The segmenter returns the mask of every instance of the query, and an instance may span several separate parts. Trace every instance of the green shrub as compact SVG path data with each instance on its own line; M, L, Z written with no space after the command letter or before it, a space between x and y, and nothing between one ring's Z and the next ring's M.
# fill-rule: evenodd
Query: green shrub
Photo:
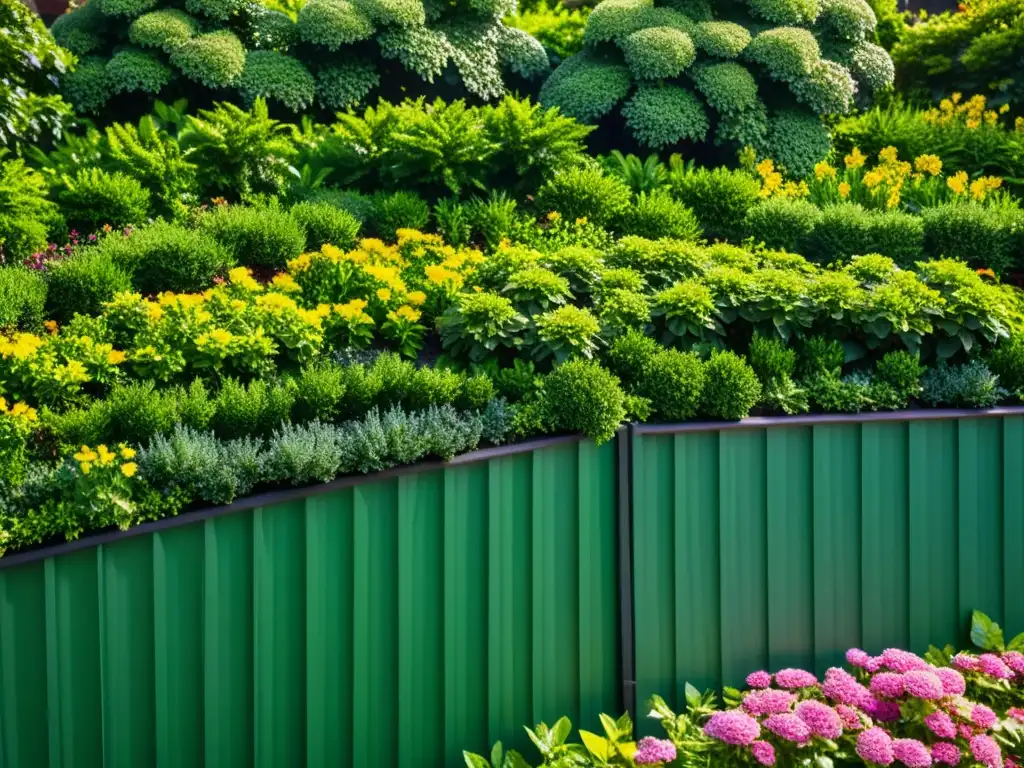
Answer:
M1000 273L1021 263L1018 249L1024 241L1020 234L1024 229L1024 213L1013 213L972 203L950 203L925 209L922 214L924 231L924 251L929 258L949 258L961 260L976 266L990 268Z
M616 336L628 329L644 330L650 322L651 316L651 305L648 297L641 293L622 289L615 289L602 293L598 310L599 319L604 333L610 336Z
M656 352L642 369L634 373L636 393L650 400L652 410L662 421L673 422L685 421L696 415L706 383L705 366L695 354L672 349L663 349ZM634 354L642 355L644 350L634 350Z
M488 402L481 413L482 428L481 441L496 446L504 444L513 427L514 409L510 407L504 398L496 397Z
M423 367L416 370L412 377L408 380L407 390L403 399L405 405L411 410L421 410L433 405L452 404L459 398L463 388L464 377L450 370L438 368Z
M840 377L845 359L845 354L842 344L838 341L820 336L812 336L807 338L799 352L797 363L797 374L800 379L810 378L824 374Z
M202 291L211 286L214 277L223 273L236 263L228 250L204 230L159 221L133 233L128 237L121 237L115 234L103 239L96 250L109 257L122 269L131 276L131 281L139 291L156 294L161 291L188 292Z
M565 219L571 220L583 218L600 226L611 225L629 209L632 195L627 185L618 178L606 175L600 168L584 167L569 169L557 174L543 185L537 192L536 205L542 213L556 212Z
M926 368L921 365L917 355L901 350L887 353L876 365L873 378L872 396L877 408L898 409L906 408L910 399L917 397L921 391L920 379Z
M541 103L547 106L556 106L565 114L582 122L595 122L612 111L618 103L628 94L631 84L631 76L628 67L583 51L563 62L544 82L539 95ZM592 17L587 29L592 26Z
M293 413L295 421L300 423L314 420L325 422L335 421L339 415L343 398L346 390L344 372L341 367L330 364L304 366L295 380L295 401Z
M277 207L222 206L202 216L199 221L199 230L216 240L227 252L235 263L248 266L264 266L283 270L289 261L301 255L306 244L306 232L296 219Z
M822 220L822 212L815 204L800 198L773 197L762 201L751 207L745 215L743 227L748 236L758 243L763 243L769 248L795 252L804 252L805 244ZM813 254L813 245L809 245L806 250L807 254Z
M694 212L708 240L724 240L737 241L742 239L744 216L759 200L760 184L746 172L717 167L712 169L700 168L687 171L674 171L670 178L673 195Z
M564 304L571 296L569 281L542 267L535 266L510 272L502 292L510 298L517 309L529 316L541 312L545 312L554 307Z
M357 5L343 0L309 0L298 13L298 34L306 42L318 45L330 51L335 51L346 45L370 38L375 30L372 23Z
M997 405L1010 394L1000 384L999 377L991 371L985 363L980 360L973 360L967 363L949 366L945 361L940 361L937 366L926 371L921 379L921 400L935 407L952 407L985 408Z
M821 411L841 413L857 413L871 408L873 404L872 397L873 388L870 376L857 373L840 378L837 374L820 373L802 382L806 389L811 402Z
M624 396L618 378L593 361L574 359L557 366L544 380L543 399L546 418L556 430L582 433L599 443L610 439L625 417Z
M924 224L921 216L899 211L874 211L869 217L869 229L870 251L890 257L900 268L913 269L915 263L924 256Z
M679 86L663 84L662 85L640 86L629 100L621 107L621 113L634 137L642 144L653 149L658 149L687 140L699 142L706 138L709 127L709 121L704 105L692 91Z
M104 438L105 442L126 442L132 444L140 444L159 434L169 434L179 419L178 399L175 390L157 390L152 380L113 386L105 402L110 427Z
M145 47L158 48L169 54L191 39L198 32L198 23L189 15L178 9L163 9L144 14L133 21L129 29L129 38L134 43Z
M763 67L772 79L788 82L798 81L809 76L820 61L820 50L817 40L808 30L791 27L782 27L763 31L754 36L751 42L744 51L744 58Z
M690 36L680 30L669 27L651 27L628 34L620 43L626 63L634 77L640 80L657 80L676 77L694 61L695 49Z
M637 329L630 329L613 341L608 349L607 356L609 367L631 390L635 390L652 358L658 353L661 348L656 341Z
M369 369L369 374L371 378L376 380L375 387L376 391L375 404L382 408L386 408L404 403L408 398L417 370L413 363L392 352L384 352L378 356Z
M779 110L768 122L768 134L763 154L772 158L793 176L801 178L810 176L816 164L827 157L831 149L831 137L828 129L817 116L810 112L798 109Z
M28 166L20 159L6 159L7 152L0 149L0 233L0 247L7 263L21 262L46 247L48 229L58 227L60 216L56 205L48 199L47 183L43 175Z
M697 24L692 34L695 43L698 49L709 56L721 59L733 59L739 56L751 41L751 34L742 25L726 21L710 21Z
M38 332L42 330L46 316L47 283L39 273L19 266L0 269L0 330L7 331L19 330Z
M716 112L726 115L734 115L762 108L755 78L746 67L735 62L724 62L712 64L702 64L692 68L689 75L698 91Z
M467 206L463 203L454 198L445 198L438 201L433 208L433 215L438 233L442 236L446 243L456 248L463 247L467 245L472 235L472 224Z
M215 504L225 504L251 491L259 475L253 471L258 462L259 442L248 440L237 440L227 443L217 440L212 434L198 431L179 424L170 436L156 435L139 451L136 459L139 477L152 487L170 491L177 488L187 498Z
M231 85L239 79L244 69L246 61L246 51L238 37L227 30L221 30L195 36L178 45L171 55L171 63L175 66L188 78L209 88L223 88Z
M593 290L595 285L601 277L603 270L603 260L601 252L597 250L580 246L568 246L544 255L543 262L549 269L563 278L568 280L573 294L577 295L589 293Z
M142 50L126 48L113 55L106 65L106 74L108 89L111 95L128 92L158 93L174 79L174 72L158 56Z
M872 216L860 205L853 203L843 203L824 207L812 233L806 237L802 252L809 259L820 264L827 264L837 261L848 261L852 256L872 253Z
M346 251L356 244L361 222L345 210L325 202L303 202L290 207L289 214L306 232L305 250L310 251L317 251L325 244L330 244Z
M635 236L627 236L620 239L607 257L607 264L614 268L630 268L641 275L643 280L653 288L658 289L699 273L703 270L706 256L702 249L694 244L670 239L650 240Z
M549 311L535 318L538 340L533 351L535 359L543 360L551 356L557 364L577 354L589 358L595 354L599 340L600 324L589 310L570 305Z
M251 381L247 386L234 379L227 378L223 383L215 399L215 411L210 425L217 435L223 438L258 436L268 436L283 424L289 422L295 399L294 390L275 382L268 383L262 380Z
M207 429L216 411L216 406L202 380L194 379L186 390L180 387L177 391L178 419L181 424L199 430Z
M807 394L805 390L797 386L792 377L795 370L796 354L794 350L788 348L778 339L755 335L752 339L749 352L750 364L761 383L760 403L770 410L792 414L807 411L809 407Z
M1024 391L1024 335L1014 334L998 343L990 355L988 362L990 369L999 377L1000 383L1019 398Z
M705 378L701 411L713 418L727 420L738 420L747 416L761 396L761 386L755 373L745 359L730 351L720 352L715 351L704 366Z
M342 443L346 433L341 429L332 425L314 422L300 425L284 424L277 428L268 442L261 463L261 467L267 478L297 486L317 482L327 482L342 470L345 453Z
M97 249L84 251L52 263L47 273L47 310L52 317L61 322L68 320L76 313L98 314L102 309L104 303L111 300L118 293L131 290L131 277L108 254Z
M107 59L94 56L86 56L81 59L74 69L64 77L61 88L61 93L74 108L76 112L87 114L98 114L110 97L106 69Z
M119 229L131 225L143 224L149 215L150 194L137 180L119 172L111 174L96 168L88 170L82 170L73 178L65 178L63 186L58 189L56 194L69 228L85 233L97 233L106 225Z
M544 47L560 59L564 59L579 52L582 47L582 38L589 9L585 7L568 9L559 2L548 2L535 9L527 9L521 3L517 12L505 18L506 23L524 31L536 38Z
M389 194L379 193L374 196L374 211L371 222L371 227L377 235L388 241L395 241L397 230L404 228L422 230L426 229L430 218L430 207L417 193L402 191Z
M316 90L316 84L313 76L305 66L296 59L276 51L262 50L248 52L244 66L236 86L247 104L253 104L257 98L265 98L268 102L282 105L293 112L301 112L314 104Z
M458 402L458 406L466 410L478 410L485 409L497 396L497 390L494 383L490 377L483 374L464 377Z
M693 211L686 205L677 201L666 190L656 190L649 193L641 192L634 203L627 211L619 228L624 233L654 239L666 237L684 241L696 241L702 236L702 229Z

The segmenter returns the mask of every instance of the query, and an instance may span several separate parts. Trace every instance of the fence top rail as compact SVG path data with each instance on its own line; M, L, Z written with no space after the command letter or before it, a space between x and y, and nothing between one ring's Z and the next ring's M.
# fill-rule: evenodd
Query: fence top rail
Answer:
M959 419L973 419L1015 416L1024 416L1024 406L1008 406L989 409L922 409L852 414L811 414L796 416L764 417L752 417L733 422L719 421L687 422L668 424L632 424L634 435L659 435L719 431L762 429L770 427L796 427L822 425L927 421Z

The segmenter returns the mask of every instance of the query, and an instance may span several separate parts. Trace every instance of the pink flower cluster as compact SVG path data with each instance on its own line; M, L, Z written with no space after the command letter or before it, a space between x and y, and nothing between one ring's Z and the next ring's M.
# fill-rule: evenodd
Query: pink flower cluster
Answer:
M633 758L636 765L661 765L671 762L676 759L677 753L675 746L671 740L659 739L651 737L645 737L639 741Z

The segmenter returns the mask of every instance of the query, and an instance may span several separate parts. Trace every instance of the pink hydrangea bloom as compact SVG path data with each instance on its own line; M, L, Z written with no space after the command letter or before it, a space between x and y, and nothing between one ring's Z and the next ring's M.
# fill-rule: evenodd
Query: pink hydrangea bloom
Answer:
M788 668L778 671L775 675L775 682L779 687L789 689L804 688L813 686L818 683L816 676L811 673L804 670Z
M672 741L650 737L645 737L639 741L634 757L634 762L638 765L660 765L671 762L677 757L676 749Z
M942 711L936 711L926 716L924 719L925 724L933 733L942 738L953 739L957 737L957 730L956 725L948 714Z
M745 696L742 703L742 707L748 714L756 716L789 712L797 699L796 695L782 690L767 689L752 691Z
M813 700L806 700L797 705L795 712L798 717L811 728L812 733L823 738L832 740L837 739L842 735L843 727L841 718L833 708L819 701Z
M751 746L751 750L752 754L759 764L765 766L773 766L776 760L775 751L773 745L767 742L761 741L755 741Z
M915 654L910 652L898 649L891 648L883 651L881 655L882 663L888 668L893 671L903 673L918 670L924 670L930 667L925 661Z
M838 704L835 709L842 722L844 729L849 730L858 730L863 727L863 724L857 710L844 704Z
M737 710L730 710L713 714L704 727L704 733L711 737L732 745L747 746L760 736L760 727L758 722L744 712Z
M845 656L847 662L852 666L860 668L866 668L871 659L871 656L861 649L855 648L848 650Z
M1009 717L1023 724L1024 724L1024 708L1010 708L1007 712L1008 717Z
M932 757L927 747L921 742L915 739L895 739L892 748L894 758L909 768L927 768L932 765Z
M1024 675L1024 653L1016 651L1008 651L1002 655L1002 661L1012 670L1019 675Z
M932 757L934 762L951 766L957 766L961 759L961 753L958 747L954 744L947 742L940 742L932 746Z
M879 765L890 765L894 759L892 740L888 733L884 729L873 727L860 733L857 740L856 751L861 758L869 762Z
M870 683L870 689L873 694L889 698L899 698L904 692L904 680L902 675L896 673L884 672L873 676Z
M921 670L914 670L903 674L903 680L906 693L917 698L929 700L939 699L945 696L941 679L933 671Z
M998 719L994 711L985 705L978 704L973 707L971 714L971 721L980 728L988 729L995 725Z
M761 670L763 671L756 671L748 675L746 679L746 683L748 687L756 689L768 688L772 682L772 676L768 672Z
M1003 768L1003 761L1001 751L997 742L991 737L987 735L976 735L970 741L970 746L971 752L975 760L988 768Z
M868 690L846 671L840 668L829 668L826 673L822 689L824 693L828 698L837 703L864 708L873 699Z
M778 714L769 716L763 723L764 727L781 738L800 744L807 742L811 735L811 729L806 723L794 714Z
M980 671L989 676L1001 679L1010 679L1014 677L1014 673L999 657L994 654L983 654L978 659Z
M946 696L959 696L963 695L966 689L966 684L964 678L957 670L950 668L938 668L933 671L941 681L943 687L943 691Z
M881 655L876 657L871 657L867 663L865 669L872 674L880 670L884 665Z
M969 725L962 723L958 725L958 733L961 738L968 740L972 738L975 734L974 729Z
M966 654L961 653L954 656L951 662L954 667L960 670L967 671L977 671L980 667L979 658Z
M893 722L899 720L901 713L899 704L896 702L874 699L865 710L867 713L880 722Z

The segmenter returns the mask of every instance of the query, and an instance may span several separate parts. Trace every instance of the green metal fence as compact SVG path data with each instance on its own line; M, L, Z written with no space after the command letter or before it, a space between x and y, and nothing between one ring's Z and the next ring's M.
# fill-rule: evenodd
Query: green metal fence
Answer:
M0 559L0 760L1 768L186 768L457 765L464 747L484 751L495 738L522 745L522 725L567 714L577 723L620 709L615 446L563 440L549 447L486 459L486 452L446 467L395 474L372 482L331 484L304 497L256 506L250 501L197 521L165 521L74 550L57 548L44 558Z
M751 669L832 665L853 645L872 650L964 641L969 612L979 607L1014 632L1024 628L1024 408L981 413L942 412L634 427L602 447L567 437L472 454L447 465L422 466L249 499L232 505L0 560L0 768L188 768L460 765L462 748L484 751L493 740L524 748L522 725L568 715L576 725L594 724L600 712L618 713L657 692L677 701L686 681L705 687L739 683Z
M923 651L931 644L966 642L970 612L977 607L1016 631L1024 630L1024 415L971 414L961 418L906 420L892 414L873 420L815 418L759 428L758 421L715 431L690 425L636 428L633 440L633 512L637 698L641 705L654 692L679 700L686 681L703 688L740 683L751 670L800 666L820 670L843 661L844 650L856 646L875 653L890 645Z

